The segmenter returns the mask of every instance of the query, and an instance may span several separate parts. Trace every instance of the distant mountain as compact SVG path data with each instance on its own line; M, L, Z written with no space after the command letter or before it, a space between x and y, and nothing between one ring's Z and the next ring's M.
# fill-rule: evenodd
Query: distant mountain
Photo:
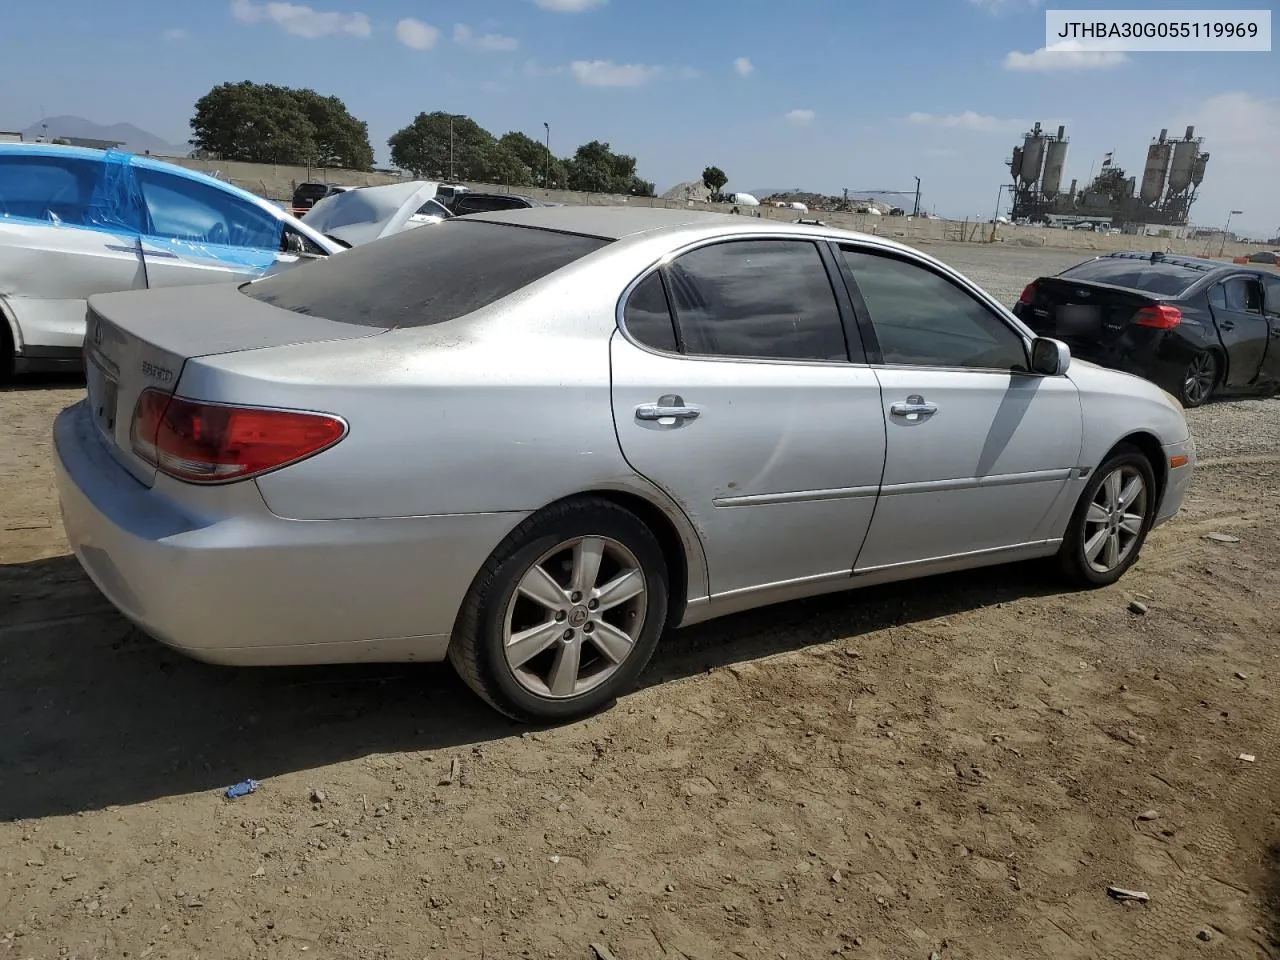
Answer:
M46 134L50 140L62 137L77 137L121 142L124 149L137 153L150 152L157 155L172 155L185 156L191 149L184 145L171 144L158 136L129 123L102 125L78 116L63 115L48 118L42 122L36 122L22 131L25 140L34 140Z

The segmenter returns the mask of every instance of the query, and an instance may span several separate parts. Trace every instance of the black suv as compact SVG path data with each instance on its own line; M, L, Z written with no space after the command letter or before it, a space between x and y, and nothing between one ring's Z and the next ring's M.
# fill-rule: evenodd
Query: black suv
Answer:
M343 192L346 188L315 182L305 182L297 185L292 198L292 207L296 209L309 209L321 199L334 193Z
M459 195L453 200L452 209L457 216L475 213L500 211L545 206L542 202L531 197L516 195L466 192Z

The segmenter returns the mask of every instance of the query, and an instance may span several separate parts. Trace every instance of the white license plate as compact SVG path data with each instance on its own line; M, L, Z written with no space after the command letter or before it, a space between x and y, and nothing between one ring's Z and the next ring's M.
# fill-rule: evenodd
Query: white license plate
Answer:
M87 379L88 397L95 422L106 436L114 440L117 411L118 393L118 383L91 357Z

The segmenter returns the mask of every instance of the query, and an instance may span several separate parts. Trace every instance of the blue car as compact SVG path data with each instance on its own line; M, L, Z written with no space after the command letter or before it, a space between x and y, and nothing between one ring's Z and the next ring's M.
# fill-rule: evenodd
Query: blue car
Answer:
M49 144L0 144L0 378L16 372L80 368L88 296L98 293L255 279L286 266L338 252L341 246L264 199L219 180L162 161L115 150L105 151Z

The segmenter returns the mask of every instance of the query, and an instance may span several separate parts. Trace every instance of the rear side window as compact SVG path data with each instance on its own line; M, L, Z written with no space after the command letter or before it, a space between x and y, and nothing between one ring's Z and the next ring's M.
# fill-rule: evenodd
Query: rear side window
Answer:
M1195 269L1173 264L1123 258L1108 258L1104 257L1077 265L1062 272L1059 277L1087 282L1103 283L1124 288L1143 291L1166 297L1178 297L1195 282L1203 277L1204 273Z
M107 164L78 157L0 156L0 215L39 220L71 226L97 226L139 232L141 216L130 184L124 179L130 175L127 166L114 163L111 178L106 177Z
M671 299L685 354L721 357L790 360L847 361L849 356L835 295L816 244L807 241L755 240L725 242L703 247L679 257L666 268Z
M1226 309L1237 312L1261 313L1262 290L1258 282L1247 278L1237 277L1228 280L1223 284L1225 305Z
M608 240L574 234L455 219L428 229L410 230L240 287L243 294L284 309L346 323L385 328L428 326L458 318L493 303L607 245Z
M1273 277L1269 276L1264 278L1264 310L1267 315L1280 318L1280 277Z
M624 309L624 321L627 331L640 343L653 348L670 352L678 352L678 346L672 317L660 274L656 270L633 289Z

